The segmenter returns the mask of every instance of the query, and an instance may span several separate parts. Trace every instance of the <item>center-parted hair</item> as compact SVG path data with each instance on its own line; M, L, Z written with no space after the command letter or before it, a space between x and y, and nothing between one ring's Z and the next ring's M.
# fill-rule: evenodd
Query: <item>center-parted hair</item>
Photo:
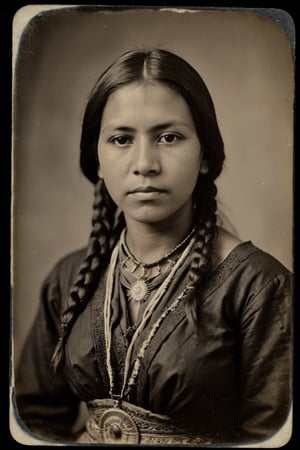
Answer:
M155 49L150 51L142 50L127 51L105 70L96 83L89 97L83 118L80 148L80 166L83 173L95 186L95 198L93 209L92 229L88 243L86 256L80 267L69 296L68 307L61 315L61 333L52 360L55 371L63 364L65 342L78 315L83 311L98 285L101 274L109 262L111 252L125 224L123 215L119 214L116 221L117 207L108 193L103 180L98 178L99 164L97 149L103 112L109 96L118 89L132 83L150 81L160 82L172 89L184 98L190 109L203 154L208 166L207 174L199 174L193 196L195 212L196 240L193 250L189 273L190 295L185 298L187 313L197 327L200 315L200 311L197 293L205 281L210 271L213 245L217 235L216 215L217 207L216 199L217 191L215 180L221 172L225 156L223 142L218 126L214 104L205 83L197 71L185 60L171 52L161 49Z

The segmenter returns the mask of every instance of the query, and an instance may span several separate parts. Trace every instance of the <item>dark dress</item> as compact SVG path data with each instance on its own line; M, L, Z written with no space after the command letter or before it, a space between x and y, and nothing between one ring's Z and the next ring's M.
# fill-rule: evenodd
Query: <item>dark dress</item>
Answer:
M216 437L216 442L245 442L266 438L278 431L286 419L291 405L292 316L291 285L291 274L280 262L248 241L237 246L210 276L199 299L201 306L201 318L198 334L187 318L184 305L180 304L165 320L148 347L136 383L127 400L152 412L166 415L192 427L199 433L208 433ZM80 401L109 398L109 386L106 365L105 341L103 329L103 307L105 287L105 276L103 276L93 297L84 311L78 318L67 341L63 373L52 380L50 362L57 341L60 312L66 305L69 290L76 275L76 271L84 256L84 251L78 251L62 259L54 268L43 285L40 308L32 330L25 345L16 374L16 403L21 418L33 433L43 433L55 439L72 439L68 434L76 418ZM112 360L117 390L121 388L125 357L129 342L124 333L129 324L122 292L117 289L112 302L113 334ZM168 305L184 288L189 261L181 269L176 281L160 303L160 308ZM152 322L161 314L158 310L154 310L151 320L137 340L132 355L134 359Z

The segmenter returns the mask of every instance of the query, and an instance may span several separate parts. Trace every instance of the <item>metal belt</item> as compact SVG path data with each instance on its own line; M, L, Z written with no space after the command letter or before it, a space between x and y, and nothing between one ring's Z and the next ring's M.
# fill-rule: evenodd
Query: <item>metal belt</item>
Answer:
M196 433L183 428L166 416L155 414L142 408L123 401L120 408L115 400L107 399L97 399L87 403L90 415L86 424L86 430L77 441L79 443L100 444L211 444L213 441L211 437Z

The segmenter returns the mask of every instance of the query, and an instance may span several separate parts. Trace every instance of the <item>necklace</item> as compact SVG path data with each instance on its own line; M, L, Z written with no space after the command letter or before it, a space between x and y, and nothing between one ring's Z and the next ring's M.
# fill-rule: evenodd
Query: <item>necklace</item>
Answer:
M125 235L125 233L122 233L121 240L121 245L123 245L124 249L129 257L135 264L137 266L141 266L147 269L161 264L173 255L173 254L187 243L194 233L195 233L196 227L193 227L193 228L188 235L186 235L184 239L173 248L170 250L158 260L151 263L145 263L140 261L133 255L128 246L126 242Z
M182 241L169 251L160 259L151 263L144 263L138 260L131 252L126 242L125 236L125 232L121 233L120 245L125 255L125 257L121 264L122 268L126 268L134 275L139 269L139 274L136 280L128 289L128 293L129 301L133 300L137 302L141 303L146 301L151 291L151 283L150 279L161 274L161 266L167 262L166 271L167 271L177 262L170 258L189 241L195 232L196 228L195 226L191 231ZM149 271L150 268L150 276L147 277L147 270ZM129 262L129 269L127 266Z
M135 273L125 252L122 245L120 243L119 247L120 273L120 281L126 291L126 297L128 304L132 301L140 304L145 302L148 298L153 290L157 288L167 276L171 268L175 263L177 259L169 260L164 265L152 268L143 272ZM138 291L141 283L141 292Z
M133 364L133 369L129 375L131 359L134 344L151 317L154 310L173 281L176 275L177 271L183 264L190 252L194 243L194 239L192 239L184 250L182 254L171 270L167 277L158 289L145 309L140 322L136 327L126 353L123 382L120 395L116 395L114 391L114 377L111 360L112 329L111 316L111 303L114 281L114 276L117 264L119 252L118 246L116 246L112 253L107 277L105 298L104 303L104 329L106 349L106 361L109 380L109 392L112 399L118 398L119 406L125 394L127 395L134 384L141 366L141 362L144 357L145 352L155 334L161 325L164 319L177 307L180 302L187 294L189 290L188 285L167 309L165 309L156 321L151 327L148 334L142 344L137 357Z

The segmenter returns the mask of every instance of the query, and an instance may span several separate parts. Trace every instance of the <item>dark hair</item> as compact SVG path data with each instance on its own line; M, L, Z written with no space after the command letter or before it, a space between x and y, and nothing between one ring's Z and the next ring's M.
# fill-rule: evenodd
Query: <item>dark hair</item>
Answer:
M162 49L155 49L150 51L132 50L125 53L106 69L96 83L90 95L83 118L80 151L80 165L83 173L95 186L95 196L93 222L86 256L79 269L79 273L71 290L68 307L62 314L60 338L52 359L55 370L61 365L64 355L64 344L78 315L82 312L97 287L101 272L108 262L113 247L125 223L121 213L115 221L116 206L107 191L103 180L98 177L99 162L97 149L103 111L109 96L120 87L139 81L150 80L165 84L183 97L187 103L192 114L203 154L208 166L208 174L199 174L194 193L195 219L197 229L189 273L189 294L185 299L188 315L197 326L199 322L200 313L199 302L196 295L210 270L213 245L217 235L216 216L217 205L216 201L217 189L214 182L221 172L225 156L223 142L218 125L214 105L209 92L203 80L195 69L181 57Z

